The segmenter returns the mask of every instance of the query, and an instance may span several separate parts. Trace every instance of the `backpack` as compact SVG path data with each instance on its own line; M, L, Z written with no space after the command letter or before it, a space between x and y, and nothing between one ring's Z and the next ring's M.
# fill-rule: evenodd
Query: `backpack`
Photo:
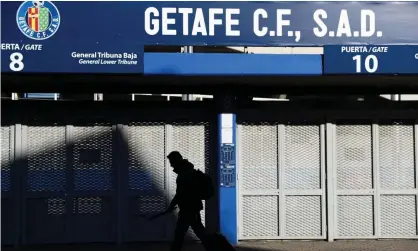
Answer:
M213 184L212 179L209 175L199 170L196 170L196 180L198 188L198 196L203 200L207 200L211 198L214 194L214 188Z

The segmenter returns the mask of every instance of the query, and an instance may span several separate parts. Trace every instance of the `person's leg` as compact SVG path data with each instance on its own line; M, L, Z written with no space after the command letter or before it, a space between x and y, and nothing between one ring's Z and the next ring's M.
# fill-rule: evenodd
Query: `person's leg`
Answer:
M194 232L199 239L203 241L206 235L206 231L201 219L200 212L196 212L198 213L194 213L190 222L190 226L191 226Z
M200 212L198 212L194 214L192 220L191 219L190 225L196 235L201 241L206 250L210 250L210 244L206 239L207 234L204 226L201 219Z
M174 239L171 245L171 251L180 251L183 245L184 241L184 237L189 227L189 220L187 216L187 215L182 214L180 210L178 217L178 219L177 221L174 235Z

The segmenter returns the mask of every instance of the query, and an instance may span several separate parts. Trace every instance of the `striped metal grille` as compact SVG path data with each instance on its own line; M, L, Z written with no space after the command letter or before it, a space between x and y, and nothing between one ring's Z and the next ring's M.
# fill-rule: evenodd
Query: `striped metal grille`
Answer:
M297 238L318 239L325 238L324 223L325 187L323 183L324 168L323 143L324 132L319 125L309 125L265 123L254 124L246 123L238 126L239 151L240 181L239 185L240 193L240 239L276 239Z
M11 137L11 128L8 126L2 126L1 129L1 191L3 192L7 192L11 190L11 157L11 153L12 149L10 137Z
M367 122L350 124L349 120L336 126L335 140L336 144L336 178L337 182L336 193L336 218L337 234L335 238L417 238L417 209L416 204L418 199L416 155L417 151L417 125L403 121L386 121L377 123Z

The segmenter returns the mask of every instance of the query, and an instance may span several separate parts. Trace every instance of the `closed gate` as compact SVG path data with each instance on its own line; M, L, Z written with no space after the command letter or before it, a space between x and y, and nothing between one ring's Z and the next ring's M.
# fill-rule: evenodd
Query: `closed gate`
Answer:
M129 191L128 206L129 217L127 221L126 237L126 241L159 241L170 240L174 231L175 218L177 211L172 217L161 218L151 222L140 216L144 214L150 214L160 212L167 208L168 204L175 195L176 185L176 176L173 172L166 157L170 152L175 150L179 152L199 169L205 172L210 172L212 154L211 145L214 143L210 141L211 123L208 121L194 122L152 123L133 123L127 126L123 126L127 140L129 149L128 166ZM194 233L190 229L188 237L195 240ZM205 218L205 210L201 214L203 221Z
M82 107L92 112L80 113L73 111L71 119L60 116L45 118L45 113L31 113L34 119L22 119L21 123L14 126L2 126L2 227L17 226L13 231L2 231L3 244L16 244L16 236L21 236L23 244L100 242L163 241L171 239L176 215L172 215L150 222L146 220L147 216L166 209L175 192L175 177L166 158L169 152L175 150L179 151L199 169L211 173L213 148L215 142L211 141L209 135L212 129L212 118L200 109L183 109L169 108L168 103L166 108L154 109L150 111L130 108L113 109L104 105L99 110L88 107ZM11 192L11 180L20 179L20 187L14 202ZM16 147L21 154L22 158L13 162ZM22 170L12 175L12 162ZM52 114L61 114L62 110L57 108ZM72 104L67 104L64 108L71 109ZM203 211L202 218L208 215ZM209 219L216 221L210 214ZM14 224L16 218L20 223ZM73 110L81 110L79 106Z
M15 239L14 233L17 229L17 223L13 213L16 207L16 200L13 195L16 195L16 189L12 180L12 173L14 168L12 164L14 160L14 126L2 125L1 128L1 216L2 226L8 226L9 231L2 227L1 236L1 241L6 245L10 245L14 243Z
M304 123L297 123L284 112L277 114L260 116L261 111L242 113L238 128L239 200L239 239L345 239L418 238L418 137L417 112L381 110L373 112L361 109L353 112L335 111L323 111L314 115L309 115L312 111L299 111L294 113L305 119ZM367 119L350 119L354 117ZM314 119L321 116L322 120Z
M252 122L242 121L238 126L238 164L240 168L239 178L239 213L240 217L239 239L326 239L325 208L325 128L322 122L313 121L298 123L288 122L270 122L264 121Z
M63 242L103 242L116 241L113 226L115 225L116 215L115 183L112 177L114 158L112 146L114 139L111 126L102 124L90 125L31 124L21 126L23 156L27 156L25 163L23 186L24 195L22 208L23 212L23 242L29 244Z
M418 194L417 160L418 152L418 127L415 121L395 120L386 119L373 121L336 120L335 124L329 125L330 137L332 141L329 148L334 154L329 154L331 169L334 175L331 193L333 206L333 227L336 239L375 238L418 238L417 212Z

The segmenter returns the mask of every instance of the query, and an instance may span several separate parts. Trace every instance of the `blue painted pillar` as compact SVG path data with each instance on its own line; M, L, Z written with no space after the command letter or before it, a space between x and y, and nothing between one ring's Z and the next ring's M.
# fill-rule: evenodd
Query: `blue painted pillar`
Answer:
M236 171L237 167L236 162L236 115L230 112L231 110L227 102L222 97L221 102L221 111L218 117L218 122L219 138L218 142L219 150L218 176L219 196L219 208L220 232L229 240L231 244L236 245L238 242L237 228L238 230L237 221L238 217L237 212L237 180Z

